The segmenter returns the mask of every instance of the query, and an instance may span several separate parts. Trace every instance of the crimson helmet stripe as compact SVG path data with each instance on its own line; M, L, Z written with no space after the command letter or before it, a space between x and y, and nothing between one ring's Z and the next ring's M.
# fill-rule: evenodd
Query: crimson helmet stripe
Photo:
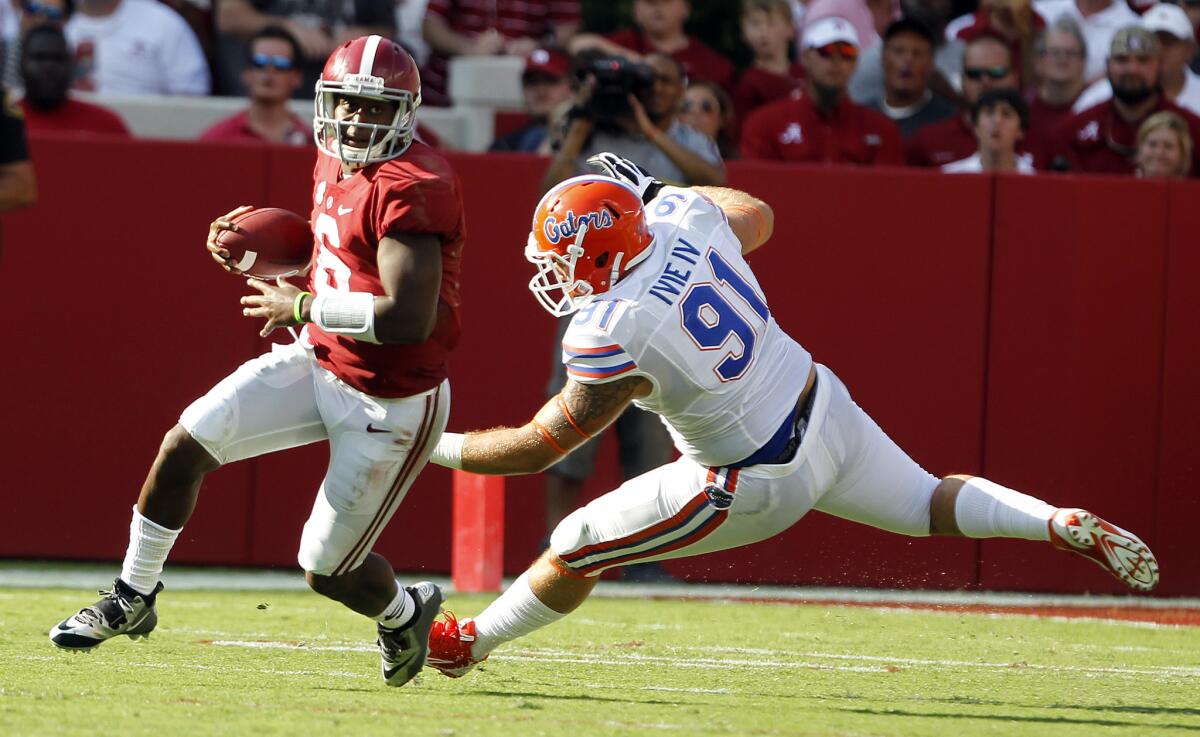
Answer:
M383 39L378 35L372 35L367 38L366 44L363 49L358 74L365 75L378 76L373 74L373 69L378 48Z

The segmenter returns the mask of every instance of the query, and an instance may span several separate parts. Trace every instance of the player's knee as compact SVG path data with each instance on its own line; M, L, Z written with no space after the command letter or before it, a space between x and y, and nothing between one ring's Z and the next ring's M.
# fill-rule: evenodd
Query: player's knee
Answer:
M346 594L348 590L348 583L343 576L322 575L311 571L305 571L306 582L313 591L328 598L340 601Z
M161 444L159 453L161 470L172 475L193 476L201 475L216 469L220 465L213 456L180 425L176 424L165 435Z
M576 510L564 518L555 528L550 537L547 555L557 558L561 554L575 550L586 544L585 537L588 528L587 519L587 507Z

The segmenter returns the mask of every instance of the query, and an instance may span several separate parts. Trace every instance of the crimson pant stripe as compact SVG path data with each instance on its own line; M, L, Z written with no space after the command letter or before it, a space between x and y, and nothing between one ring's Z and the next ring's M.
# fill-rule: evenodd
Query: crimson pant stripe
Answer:
M431 429L435 420L440 399L440 386L433 396L426 396L424 415L413 446L388 494L365 531L347 556L335 570L333 575L341 575L348 571L350 565L362 554L364 546L368 546L377 534L384 520L390 516L393 503L415 468L417 460L424 452L425 447L431 435Z
M635 546L651 539L678 529L688 523L708 502L706 494L701 493L688 502L681 510L671 517L645 529L617 539L589 545L567 553L560 553L559 557L565 562L570 563L595 554Z
M591 574L610 567L623 564L677 550L697 542L706 537L724 522L727 517L723 512L714 511L712 517L688 534L673 541L669 541L650 549L631 553L618 557L595 562L579 568L573 569L585 574Z

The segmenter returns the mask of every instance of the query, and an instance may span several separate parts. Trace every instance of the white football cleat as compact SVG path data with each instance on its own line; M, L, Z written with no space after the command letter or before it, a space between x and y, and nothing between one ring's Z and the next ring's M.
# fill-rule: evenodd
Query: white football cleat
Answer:
M1159 566L1152 552L1136 535L1104 520L1094 514L1081 509L1064 508L1058 510L1049 522L1051 541L1055 547L1085 556L1107 570L1131 588L1138 591L1148 592L1154 589L1159 581Z
M157 595L164 587L160 581L150 595L143 595L117 578L111 591L99 591L104 596L101 600L59 623L48 633L52 644L62 649L81 651L91 650L107 640L119 635L125 635L134 640L146 638L157 624L155 605Z

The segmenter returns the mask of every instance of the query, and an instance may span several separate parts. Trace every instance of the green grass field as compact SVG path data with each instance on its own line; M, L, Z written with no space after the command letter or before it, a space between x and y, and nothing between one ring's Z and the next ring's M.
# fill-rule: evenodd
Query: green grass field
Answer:
M1134 736L1200 734L1200 628L1151 627L1131 624L779 604L593 598L565 621L498 650L488 662L463 679L450 680L431 670L401 690L382 685L369 622L311 593L295 591L169 591L159 600L160 627L147 643L120 638L87 655L58 652L44 634L54 622L95 598L90 590L0 588L0 734L7 737L111 734L186 737L197 735L495 735L574 737L662 734L695 735L1125 735ZM461 615L478 613L490 597L456 596L447 605Z

